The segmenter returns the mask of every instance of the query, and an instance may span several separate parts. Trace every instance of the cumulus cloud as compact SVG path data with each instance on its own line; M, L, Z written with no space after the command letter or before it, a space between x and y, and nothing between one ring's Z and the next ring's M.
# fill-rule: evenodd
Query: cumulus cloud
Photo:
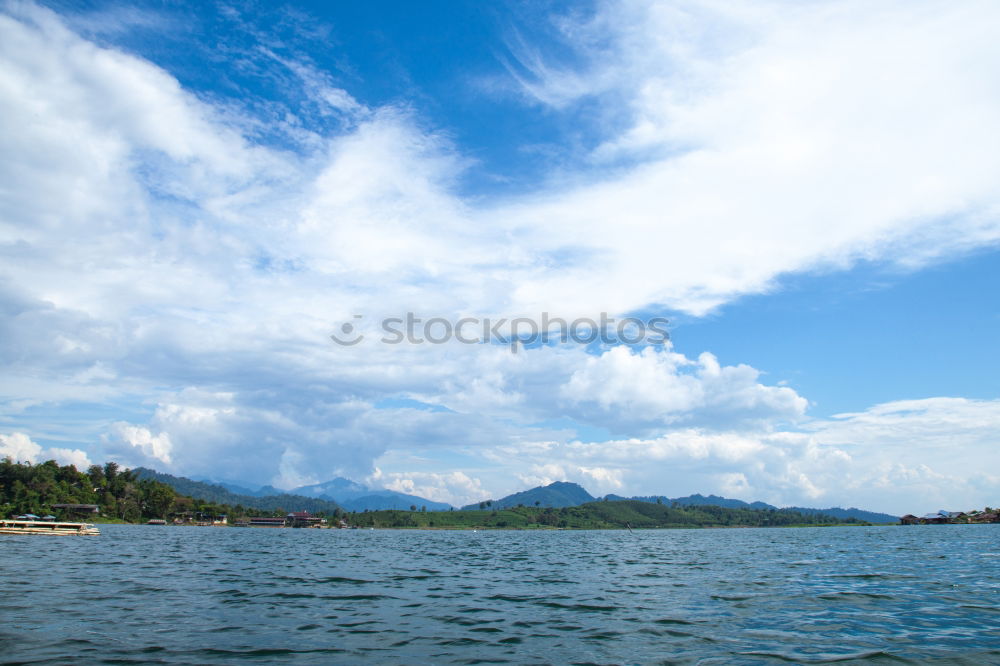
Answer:
M35 443L26 434L16 432L9 435L0 435L0 453L3 457L12 459L14 461L23 461L36 462L41 454L42 447Z
M378 468L366 480L369 484L408 494L423 497L435 501L460 506L480 500L488 494L483 488L480 479L472 477L461 471L443 473L421 472L383 472Z
M517 469L528 466L533 472L519 475L520 481L533 484L569 479L589 487L601 481L591 470L605 470L601 475L619 482L634 494L665 494L675 496L713 492L750 501L761 500L777 505L826 506L853 504L898 513L919 513L945 508L973 508L995 503L994 495L1000 476L991 472L999 461L995 435L1000 429L1000 401L934 398L879 404L866 411L804 422L791 429L753 429L722 431L693 428L675 429L658 437L585 442L575 440L514 442L489 455L492 463L504 469L496 474L518 475Z
M726 418L753 417L768 421L800 418L804 413L808 402L789 387L766 386L758 382L760 372L746 365L722 367L711 353L703 352L695 362L675 352L648 347L636 354L626 347L616 347L599 356L589 356L572 374L562 390L563 396L576 407L586 407L585 413L592 414L594 407L617 423L668 423L710 418L717 423Z
M62 465L71 465L80 471L84 471L90 467L93 463L85 452L79 449L73 449L56 447L52 447L46 450L45 456L54 459Z
M526 487L545 485L560 481L574 481L582 484L592 493L599 495L618 491L624 485L622 480L625 475L625 470L621 468L577 465L567 461L560 464L552 463L531 464L530 471L516 474L516 478ZM561 447L557 445L543 445L543 449L557 453ZM518 450L517 458L523 461L530 460L529 456L520 455L522 451ZM505 449L510 454L514 449Z
M79 449L73 449L57 447L44 448L35 442L26 433L14 432L8 435L0 434L0 459L8 458L16 462L24 462L37 463L49 460L54 460L63 465L73 465L80 471L86 470L92 463L85 452Z
M566 481L571 478L564 465L551 462L537 462L531 464L528 472L517 474L517 478L524 487L548 485L558 481ZM522 446L515 449L509 448L503 452L516 454L516 459L527 463L531 458L525 455ZM540 450L551 450L551 446L546 443L539 443L541 446L528 444L528 448L536 453Z
M746 293L766 291L785 273L870 259L915 265L1000 239L993 173L1000 171L995 119L1000 111L994 5L883 5L877 12L859 4L743 7L628 2L602 4L586 22L563 16L556 27L582 47L574 64L555 66L525 44L521 80L563 122L575 121L574 105L595 100L611 121L576 169L501 198L460 197L460 180L476 166L442 130L427 127L414 107L366 105L313 64L257 54L298 77L306 97L343 122L298 129L308 137L281 148L254 141L263 119L193 94L170 73L140 57L75 35L55 13L30 4L6 5L0 16L0 183L1 410L9 423L31 406L128 406L129 416L92 419L107 431L104 451L180 473L231 476L288 486L341 473L361 479L395 450L473 451L484 459L501 451L522 463L510 478L557 479L669 492L635 470L641 461L714 487L787 498L831 498L840 472L874 461L873 474L852 476L854 488L918 484L958 468L939 464L940 446L986 432L958 413L985 418L982 403L894 404L822 421L806 421L806 399L790 388L769 385L748 365L722 366L710 352L691 359L664 349L549 347L512 353L500 347L451 345L334 347L326 337L338 322L417 309L440 316L550 312L563 317L625 312L657 304L698 314ZM386 482L455 498L502 484L495 476L417 476L386 467ZM923 447L875 459L857 449L864 442L903 447L896 435L916 422ZM574 425L608 429L611 442L578 443ZM42 455L19 439L9 450ZM403 398L417 406L385 405Z
M149 464L155 465L159 463L171 465L171 458L172 446L169 435L165 433L154 434L147 428L123 422L114 423L106 441L106 450L130 466Z
M228 382L230 391L207 391L191 387L160 395L147 425L115 425L105 442L105 450L113 455L144 456L145 463L174 472L221 478L225 476L290 488L341 475L359 479L371 473L375 461L393 450L425 451L491 448L513 441L574 437L574 427L546 424L547 419L571 417L576 424L605 428L627 436L641 436L670 425L699 423L738 424L780 421L800 416L803 399L789 389L764 386L753 368L722 367L703 358L695 362L667 348L639 350L613 348L595 356L579 346L567 345L512 354L506 347L446 346L433 352L371 350L353 365L329 375L304 366L295 381L280 373L283 390L260 388L261 375L251 375L252 385L240 375L243 369L218 366L217 382ZM620 387L606 393L604 372L618 372ZM591 389L575 380L583 372L595 388ZM401 404L379 400L387 394L408 401ZM626 389L629 380L641 388Z
M795 420L803 416L808 402L791 388L762 384L759 371L747 365L723 366L708 352L693 360L674 351L669 342L662 345L633 348L621 345L593 351L570 343L512 353L504 347L455 346L436 352L439 375L426 376L408 393L419 400L446 407L456 412L482 414L525 422L561 416L629 435L670 424L713 423L720 426L743 422Z

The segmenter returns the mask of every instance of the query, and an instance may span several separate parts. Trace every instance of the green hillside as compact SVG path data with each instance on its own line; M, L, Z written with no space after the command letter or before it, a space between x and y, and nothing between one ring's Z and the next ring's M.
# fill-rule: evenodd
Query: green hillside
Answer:
M794 512L754 509L732 509L714 506L673 507L634 500L598 501L576 506L559 508L526 506L488 510L467 510L434 512L390 511L376 511L350 515L350 522L361 527L394 528L563 528L574 529L655 528L714 527L769 527L803 525L866 524L861 521L820 515L805 515Z
M508 508L520 506L529 506L552 507L558 508L579 505L596 500L583 487L575 483L567 482L555 482L545 486L540 486L513 494L497 500L488 500L463 507L463 510Z
M269 512L278 511L307 511L314 514L333 515L342 508L336 503L328 500L288 494L270 495L261 497L234 493L220 485L206 483L162 473L146 468L139 467L133 470L138 479L152 479L170 486L178 493L205 501Z
M160 519L182 514L233 515L234 508L228 505L184 496L169 485L151 478L142 478L135 471L121 468L114 462L108 462L103 466L91 465L86 472L77 471L73 465L60 466L52 460L37 464L12 462L9 458L0 461L0 518L23 514L46 515L50 513L61 519L72 519L73 515L55 508L59 504L75 504L98 505L99 514L86 514L87 521L103 521L142 522L154 517Z

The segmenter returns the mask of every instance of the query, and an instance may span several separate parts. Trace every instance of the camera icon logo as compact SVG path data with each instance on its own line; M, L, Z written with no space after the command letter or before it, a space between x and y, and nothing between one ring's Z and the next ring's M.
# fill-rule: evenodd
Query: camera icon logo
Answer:
M350 322L345 322L338 328L343 337L338 336L336 332L329 336L333 341L342 346L353 346L359 343L364 339L364 335L357 332L354 324ZM355 319L360 319L364 316L356 314L352 316Z

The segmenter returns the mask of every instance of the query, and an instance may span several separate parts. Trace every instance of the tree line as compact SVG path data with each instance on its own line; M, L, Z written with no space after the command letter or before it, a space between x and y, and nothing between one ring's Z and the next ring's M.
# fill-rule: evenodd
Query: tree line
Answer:
M66 513L52 509L55 504L90 504L99 506L100 517L134 523L155 519L172 519L179 516L210 516L227 515L231 521L249 515L283 516L286 512L284 507L263 510L209 501L180 494L168 484L149 478L141 478L134 470L124 469L114 462L91 466L83 473L71 465L60 466L54 459L41 463L15 462L7 458L0 462L0 516L7 517L24 514L46 515L51 514L61 519L70 517Z
M521 529L544 528L582 529L714 527L775 527L803 525L869 524L853 518L841 518L820 514L808 515L796 512L771 509L729 508L709 505L687 506L655 504L634 500L613 500L593 502L572 507L554 508L521 505L491 510L478 510L472 509L436 512L385 510L350 515L351 523L363 527L406 528L516 528Z

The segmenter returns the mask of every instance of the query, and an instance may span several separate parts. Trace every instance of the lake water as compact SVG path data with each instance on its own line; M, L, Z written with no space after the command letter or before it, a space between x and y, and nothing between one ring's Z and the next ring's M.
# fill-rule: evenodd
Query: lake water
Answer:
M430 663L738 663L864 661L892 663L1000 663L1000 525L843 528L540 532L290 530L107 526L99 537L0 536L0 659L4 663L362 663L395 664Z

